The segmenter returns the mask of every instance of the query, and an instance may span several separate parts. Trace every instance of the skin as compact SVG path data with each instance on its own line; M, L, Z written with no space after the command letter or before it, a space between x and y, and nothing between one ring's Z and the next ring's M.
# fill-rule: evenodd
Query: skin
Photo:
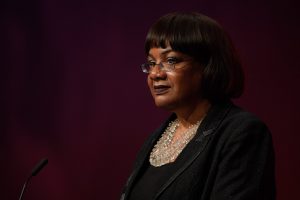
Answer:
M211 105L209 101L201 97L201 90L202 66L187 55L176 51L173 51L169 45L165 48L151 48L148 55L148 62L152 62L159 63L173 57L177 58L179 61L175 66L174 71L162 71L157 64L148 76L147 80L150 91L157 107L162 108L175 113L179 121L179 126L176 132L175 132L173 140L176 140L193 124L204 117Z

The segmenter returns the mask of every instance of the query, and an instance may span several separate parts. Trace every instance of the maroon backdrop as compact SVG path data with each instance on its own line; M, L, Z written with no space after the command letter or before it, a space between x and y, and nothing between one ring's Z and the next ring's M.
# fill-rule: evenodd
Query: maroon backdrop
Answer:
M245 94L235 102L248 110L255 113L266 122L272 131L276 153L276 167L278 194L278 200L300 199L299 191L300 167L299 145L300 135L297 127L300 123L299 118L299 80L300 24L297 1L265 1L257 0L247 1L231 0L227 1L207 0L124 1L34 0L2 0L0 4L0 46L1 50L0 65L1 96L0 101L0 163L0 199L17 199L23 183L34 165L43 157L49 157L49 165L31 182L24 199L77 199L118 199L122 187L129 173L137 151L144 140L161 122L169 114L155 108L146 86L145 75L140 72L139 66L144 60L143 44L146 33L150 25L160 16L170 11L189 10L199 11L212 17L219 21L231 35L243 61L247 80Z

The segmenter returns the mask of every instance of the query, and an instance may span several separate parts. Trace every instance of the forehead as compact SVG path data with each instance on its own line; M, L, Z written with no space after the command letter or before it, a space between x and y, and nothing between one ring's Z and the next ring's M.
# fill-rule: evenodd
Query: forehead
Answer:
M157 57L163 57L169 55L169 54L181 56L184 56L184 54L180 52L174 50L169 46L165 47L167 48L155 47L151 48L148 53L148 57L156 58Z

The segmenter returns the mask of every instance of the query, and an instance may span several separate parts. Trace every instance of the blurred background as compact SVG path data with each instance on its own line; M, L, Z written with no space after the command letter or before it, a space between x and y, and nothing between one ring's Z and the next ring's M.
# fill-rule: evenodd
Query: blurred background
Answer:
M49 164L39 175L32 179L23 199L37 199L52 200L56 199L89 200L104 199L109 200L118 199L122 188L129 174L137 152L145 139L170 113L155 108L146 84L146 77L138 67L145 61L144 50L144 40L148 29L155 20L162 15L174 11L197 11L216 19L230 34L238 50L244 66L246 77L246 87L243 97L234 101L248 111L253 112L266 122L272 132L276 154L276 170L278 194L278 200L299 199L300 160L299 107L300 65L299 61L300 43L300 24L299 3L295 0L278 1L258 0L246 1L230 0L226 1L214 0L117 1L75 0L2 0L0 4L0 150L0 199L6 200L18 199L23 183L36 163L43 157L49 158Z

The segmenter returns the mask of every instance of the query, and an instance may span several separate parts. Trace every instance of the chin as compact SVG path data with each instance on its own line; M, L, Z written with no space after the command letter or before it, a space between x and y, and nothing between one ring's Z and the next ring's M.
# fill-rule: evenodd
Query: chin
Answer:
M154 99L155 103L155 105L159 108L161 108L169 111L173 110L174 106L174 102L170 101L170 100Z

